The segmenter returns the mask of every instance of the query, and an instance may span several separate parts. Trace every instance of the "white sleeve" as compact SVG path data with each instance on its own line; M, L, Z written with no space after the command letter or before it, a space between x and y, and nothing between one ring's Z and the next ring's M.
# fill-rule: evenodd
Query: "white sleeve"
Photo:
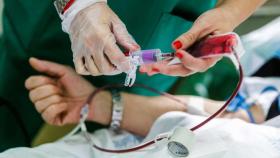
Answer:
M63 14L59 14L59 15L62 20L62 30L67 33L69 33L69 30L72 22L77 14L82 10L95 3L99 2L103 2L107 3L107 0L76 0L70 8Z

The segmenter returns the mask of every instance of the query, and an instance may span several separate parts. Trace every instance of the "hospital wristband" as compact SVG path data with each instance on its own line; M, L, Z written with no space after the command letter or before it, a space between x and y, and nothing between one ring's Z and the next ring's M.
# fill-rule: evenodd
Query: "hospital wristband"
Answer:
M68 10L72 5L75 1L76 0L56 0L54 4L56 8L58 13L60 14L64 14L64 12Z

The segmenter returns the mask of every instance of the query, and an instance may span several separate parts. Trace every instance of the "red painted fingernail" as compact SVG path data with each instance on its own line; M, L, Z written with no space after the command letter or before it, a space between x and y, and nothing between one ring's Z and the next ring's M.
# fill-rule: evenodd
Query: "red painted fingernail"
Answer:
M124 54L125 56L129 56L130 54L130 52L129 51L125 51Z
M184 55L182 55L184 54L180 52L176 52L176 57L180 59L182 59Z
M154 72L158 72L161 71L157 68L152 68L152 71Z
M183 45L182 44L180 41L175 41L173 44L176 49L178 49L182 48Z

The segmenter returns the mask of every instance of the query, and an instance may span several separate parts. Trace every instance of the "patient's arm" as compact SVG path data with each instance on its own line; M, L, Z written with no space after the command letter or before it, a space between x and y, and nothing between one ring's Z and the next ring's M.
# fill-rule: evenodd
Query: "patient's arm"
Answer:
M42 61L35 59L31 59L30 62L33 67L38 71L47 75L45 76L32 76L26 80L26 88L30 91L30 99L34 104L38 112L40 112L45 121L54 125L62 125L74 123L78 123L79 119L80 110L83 106L87 98L95 89L90 83L78 75L70 68L59 64L46 61ZM170 111L187 111L188 107L163 96L157 97L150 97L135 95L136 94L121 93L124 107L123 120L121 123L121 127L129 131L139 135L146 135L154 122L160 115ZM110 92L104 91L96 95L89 107L89 114L88 121L92 121L107 125L110 123L112 110L112 98ZM199 98L205 102L204 110L210 114L214 113L221 103L219 102ZM186 103L191 103L193 96L176 96ZM230 115L236 117L240 115ZM229 115L223 115L228 117Z
M159 116L167 112L172 111L186 111L186 106L172 100L168 98L162 96L158 97L149 97L132 94L126 93L121 93L124 108L123 119L121 126L124 129L131 132L142 136L146 135L154 122ZM107 125L111 122L111 116L112 102L111 95L108 91L104 91L99 95L103 95L104 98L107 98L106 103L102 104L94 105L96 107L91 112L90 117L93 121L101 123Z
M188 112L188 108L184 105L162 96L158 97L148 97L131 94L126 93L122 93L123 102L124 106L124 114L122 124L121 123L122 128L129 131L139 135L146 135L151 127L154 121L161 115L167 112L174 111L183 111ZM203 110L208 114L212 114L216 112L225 102L207 99L200 97L192 96L188 96L175 96L187 104L196 104L192 106L202 106L202 110ZM111 96L109 92L104 91L100 95L107 96L106 102L107 106L101 105L103 104L96 105L98 110L93 110L94 121L104 124L108 125L111 120ZM234 113L225 112L219 117L224 118L238 118L243 120L249 122L249 118L247 113L243 110L239 110L238 112ZM262 109L259 105L251 106L251 111L257 123L262 123L264 120L264 115ZM108 115L102 115L106 113ZM98 111L101 110L102 112Z
M83 78L75 73L75 72L72 68L56 63L33 58L29 60L31 65L35 70L45 75L32 76L27 79L25 85L29 92L30 99L34 104L36 109L47 123L54 125L74 124L79 122L80 116L80 111L89 96L96 88ZM146 135L152 124L158 116L166 112L175 110L180 111L185 111L185 106L164 97L148 97L130 94L126 93L122 93L124 109L124 117L121 126L127 130L140 135ZM93 99L89 107L89 114L88 121L92 121L107 125L111 122L112 100L111 93L104 91L97 94Z

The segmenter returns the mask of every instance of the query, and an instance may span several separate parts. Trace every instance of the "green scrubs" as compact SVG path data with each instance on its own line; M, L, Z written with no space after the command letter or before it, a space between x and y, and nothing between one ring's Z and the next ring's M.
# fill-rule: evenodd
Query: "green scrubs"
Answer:
M28 92L24 87L24 81L31 75L38 74L29 65L27 60L31 57L35 57L73 66L72 57L68 35L62 32L61 27L60 20L53 5L53 1L49 0L26 0L22 1L16 0L4 0L3 26L4 30L1 40L0 51L0 96L10 102L20 114L28 131L29 136L32 138L41 126L43 122L40 116L35 110L28 98ZM116 13L123 21L126 24L129 31L140 45L144 49L155 48L159 48L166 52L171 51L171 43L176 37L189 29L194 19L207 10L211 8L216 4L216 0L109 0L109 4ZM13 116L4 107L0 107L0 151L12 147L25 145L23 136ZM151 77L142 74L138 74L137 83L142 83L162 91L167 91L176 82L177 78L159 75ZM110 83L124 83L124 74L112 77L87 77L95 86L101 86ZM129 92L145 95L154 95L151 93L140 89L132 88Z

